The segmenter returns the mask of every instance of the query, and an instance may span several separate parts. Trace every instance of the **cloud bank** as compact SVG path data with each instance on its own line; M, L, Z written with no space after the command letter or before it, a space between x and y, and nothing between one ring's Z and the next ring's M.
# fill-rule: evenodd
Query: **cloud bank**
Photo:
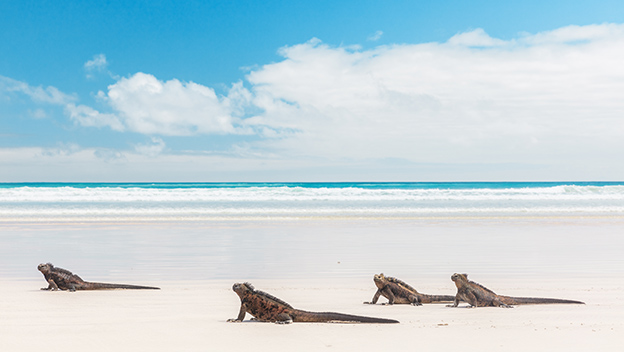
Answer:
M251 71L244 82L234 83L224 95L201 84L174 79L165 81L147 73L137 73L118 80L96 96L108 111L77 104L77 99L52 88L35 88L4 77L0 82L6 90L19 91L37 100L64 106L69 118L79 126L145 134L153 139L151 144L137 145L134 152L153 158L174 152L165 148L165 137L222 135L251 136L250 141L233 143L230 150L244 150L249 155L273 155L282 160L325 160L358 161L391 159L414 163L515 163L607 166L624 146L624 24L604 24L585 26L570 26L535 34L522 34L511 40L493 38L480 28L457 34L444 43L401 44L381 46L368 50L351 47L333 47L317 39L280 49L281 61L261 66Z
M356 158L391 156L426 162L446 161L450 162L539 160L545 157L576 157L569 151L598 150L606 145L622 147L624 99L624 65L624 25L597 25L584 27L572 26L506 41L489 37L482 29L456 35L444 43L384 46L365 51L331 47L316 40L282 49L283 61L265 66L249 74L248 79L253 87L254 103L266 112L252 121L275 128L287 127L299 131L295 136L272 142L273 147L328 157L335 155Z

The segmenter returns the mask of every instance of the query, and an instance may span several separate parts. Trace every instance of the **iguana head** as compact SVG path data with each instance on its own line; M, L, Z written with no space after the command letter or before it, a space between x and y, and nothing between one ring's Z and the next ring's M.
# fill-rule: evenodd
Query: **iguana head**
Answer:
M254 292L255 288L249 283L235 283L232 288L234 292L236 292L241 298L248 293L250 293Z
M455 273L451 276L451 280L454 281L458 286L458 284L468 282L468 274L461 274Z
M381 274L375 274L373 279L376 286L381 289L382 288L387 284L387 280L383 273L379 273Z
M54 267L52 263L47 263L43 264L43 263L38 265L38 270L42 272L42 273L46 273L51 271L53 267Z

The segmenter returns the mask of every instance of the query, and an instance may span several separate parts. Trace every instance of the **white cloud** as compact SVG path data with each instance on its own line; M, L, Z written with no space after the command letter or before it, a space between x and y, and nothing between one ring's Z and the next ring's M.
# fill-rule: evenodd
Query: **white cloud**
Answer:
M489 47L503 45L507 43L502 40L493 38L488 35L483 29L479 28L471 31L458 34L452 37L448 41L448 43L454 45L472 46L481 47Z
M383 31L379 30L372 35L367 38L368 41L376 41L380 39L383 35Z
M78 100L76 96L63 93L55 87L51 86L44 88L42 86L34 87L26 83L6 77L0 75L0 93L4 92L7 93L21 93L30 97L34 102L58 105L64 105Z
M151 137L151 144L139 144L135 145L135 151L140 154L152 157L155 157L162 153L166 146L164 141L160 138L156 137Z
M169 181L220 181L224 180L239 181L247 181L251 180L266 181L274 179L274 170L286 170L310 167L304 160L296 160L259 158L255 155L238 156L234 157L210 153L200 154L173 154L164 153L157 156L142 153L142 151L123 151L111 149L89 148L81 148L74 146L62 146L54 148L31 147L27 148L0 148L0 159L3 164L12 166L0 168L0 179L10 182L72 181L115 182L127 182L153 180L164 182Z
M86 127L109 127L113 130L121 132L125 131L125 127L116 115L102 113L88 106L83 105L67 104L66 107L66 113L69 115L70 119L79 124Z
M86 163L95 164L99 164L101 160L108 164L126 164L128 161L126 157L126 152L115 149L105 148L100 148L98 149L85 150L86 153L92 153ZM105 178L112 179L122 176L118 174L115 177L111 178L112 175L105 176Z
M539 33L535 35L526 35L526 37L521 39L521 40L533 45L564 43L569 43L595 41L609 40L621 38L624 34L624 26L617 24L602 24L600 25L589 25L583 26L573 25L564 27L550 31Z
M375 158L396 157L425 162L467 162L544 161L560 158L573 160L583 154L624 148L624 118L621 113L624 109L624 45L623 24L564 28L508 41L492 38L480 29L453 37L449 42L386 46L364 51L331 47L316 40L282 49L283 61L263 66L247 75L253 87L254 104L264 109L264 113L248 121L274 130L287 129L293 133L280 139L265 142L261 146L289 153L327 157Z
M99 55L94 55L93 59L88 61L84 64L84 68L86 72L87 78L94 78L94 73L98 72L102 72L107 68L108 64L105 54L97 54Z
M29 111L29 112L32 117L36 119L43 119L47 117L48 116L44 109L39 108Z
M74 143L58 143L57 147L51 148L42 148L39 153L40 157L41 156L56 158L65 158L81 152L82 148L78 145Z
M178 136L200 134L229 134L248 133L237 126L238 118L234 116L241 113L240 108L249 98L249 94L241 84L234 84L228 96L218 96L213 89L191 82L182 82L176 79L163 82L152 75L141 73L137 73L128 78L122 78L108 88L108 93L100 94L114 110L118 120L130 131L146 134L173 135ZM109 124L111 128L115 128L113 124Z

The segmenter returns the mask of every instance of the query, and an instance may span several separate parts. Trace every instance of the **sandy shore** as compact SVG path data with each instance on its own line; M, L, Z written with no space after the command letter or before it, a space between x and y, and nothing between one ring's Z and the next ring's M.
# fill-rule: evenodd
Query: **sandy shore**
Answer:
M305 221L130 223L0 223L0 351L82 350L95 351L270 351L393 351L397 350L452 351L621 351L624 344L624 237L624 221L620 218L491 219ZM456 294L450 275L456 271L467 272L473 280L503 295L561 298L584 301L586 305L519 306L513 309L491 308L448 308L443 305L407 306L364 305L375 293L372 275L380 272L401 278L425 294ZM228 323L227 319L236 317L241 303L231 287L234 282L245 280L303 310L330 311L395 319L401 324L294 324L286 326L260 322ZM59 292L40 291L46 285L35 265L48 261L71 270L90 281L115 282L161 286L159 291L121 291Z
M585 301L587 305L561 305L519 306L513 309L491 308L448 308L438 303L417 307L403 305L387 306L361 304L372 299L376 289L370 279L260 280L253 282L256 288L273 294L299 308L314 311L331 311L396 319L400 321L399 325L345 324L292 324L287 326L249 321L249 314L244 323L227 323L226 319L236 317L239 309L239 299L231 290L232 280L133 282L161 286L161 291L126 291L52 292L38 290L45 285L43 280L0 280L0 351L66 350L111 351L117 350L156 351L306 351L330 350L386 351L395 349L449 351L620 351L624 343L624 279L609 277L544 278L491 276L481 277L475 274L471 278L500 293L509 295L565 298ZM449 278L425 279L410 277L404 279L425 293L454 294L454 288Z

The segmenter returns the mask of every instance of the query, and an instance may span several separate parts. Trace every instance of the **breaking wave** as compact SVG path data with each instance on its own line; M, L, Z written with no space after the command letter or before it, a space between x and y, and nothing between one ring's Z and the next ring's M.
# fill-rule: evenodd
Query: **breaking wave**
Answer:
M242 217L307 216L320 217L343 216L376 216L387 217L471 214L477 216L488 214L590 214L604 213L611 214L624 214L624 184L610 183L570 184L536 183L444 183L290 184L225 184L0 184L0 218L75 217L137 217L160 218L195 217Z

